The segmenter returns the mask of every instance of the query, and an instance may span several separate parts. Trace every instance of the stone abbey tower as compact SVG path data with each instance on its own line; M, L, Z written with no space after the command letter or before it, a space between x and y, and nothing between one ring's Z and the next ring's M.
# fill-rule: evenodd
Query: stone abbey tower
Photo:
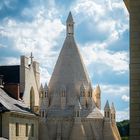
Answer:
M100 109L101 107L101 101L100 97L101 91L99 85L93 90L91 82L89 78L81 56L78 48L75 41L74 36L74 23L73 18L71 12L70 12L66 22L66 38L56 64L48 86L47 85L40 87L40 121L39 119L40 140L121 140L118 130L116 126L115 118L116 112L113 103L110 108L108 100L104 109L104 114L103 116Z

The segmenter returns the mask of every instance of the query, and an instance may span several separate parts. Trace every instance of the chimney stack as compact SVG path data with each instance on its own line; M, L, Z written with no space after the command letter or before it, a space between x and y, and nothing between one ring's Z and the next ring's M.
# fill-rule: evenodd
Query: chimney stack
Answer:
M3 88L3 75L0 75L0 88Z

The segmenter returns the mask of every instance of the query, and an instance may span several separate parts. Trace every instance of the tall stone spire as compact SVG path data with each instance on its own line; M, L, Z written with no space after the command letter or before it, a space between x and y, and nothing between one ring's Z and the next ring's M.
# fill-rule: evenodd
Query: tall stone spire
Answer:
M86 69L83 63L83 61L78 48L75 41L73 34L73 23L74 25L73 19L71 14L70 12L67 21L67 35L63 45L62 49L60 53L51 78L49 84L49 92L51 100L51 105L58 106L60 105L60 89L62 85L65 85L67 91L66 95L67 101L67 105L74 105L75 98L80 95L80 90L79 90L82 83L87 87L90 82Z
M66 21L67 27L67 36L70 36L74 34L74 23L73 18L71 13L70 11L68 17Z

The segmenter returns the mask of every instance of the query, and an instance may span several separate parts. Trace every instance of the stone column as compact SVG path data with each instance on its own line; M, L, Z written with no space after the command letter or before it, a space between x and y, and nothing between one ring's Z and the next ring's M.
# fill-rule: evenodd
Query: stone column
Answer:
M140 0L124 0L130 14L130 138L128 139L133 140L140 140Z

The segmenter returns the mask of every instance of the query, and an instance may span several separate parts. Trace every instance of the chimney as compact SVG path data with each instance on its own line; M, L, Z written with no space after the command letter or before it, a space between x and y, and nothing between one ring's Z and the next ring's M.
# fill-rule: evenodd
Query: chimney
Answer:
M0 75L0 88L3 88L3 75Z

